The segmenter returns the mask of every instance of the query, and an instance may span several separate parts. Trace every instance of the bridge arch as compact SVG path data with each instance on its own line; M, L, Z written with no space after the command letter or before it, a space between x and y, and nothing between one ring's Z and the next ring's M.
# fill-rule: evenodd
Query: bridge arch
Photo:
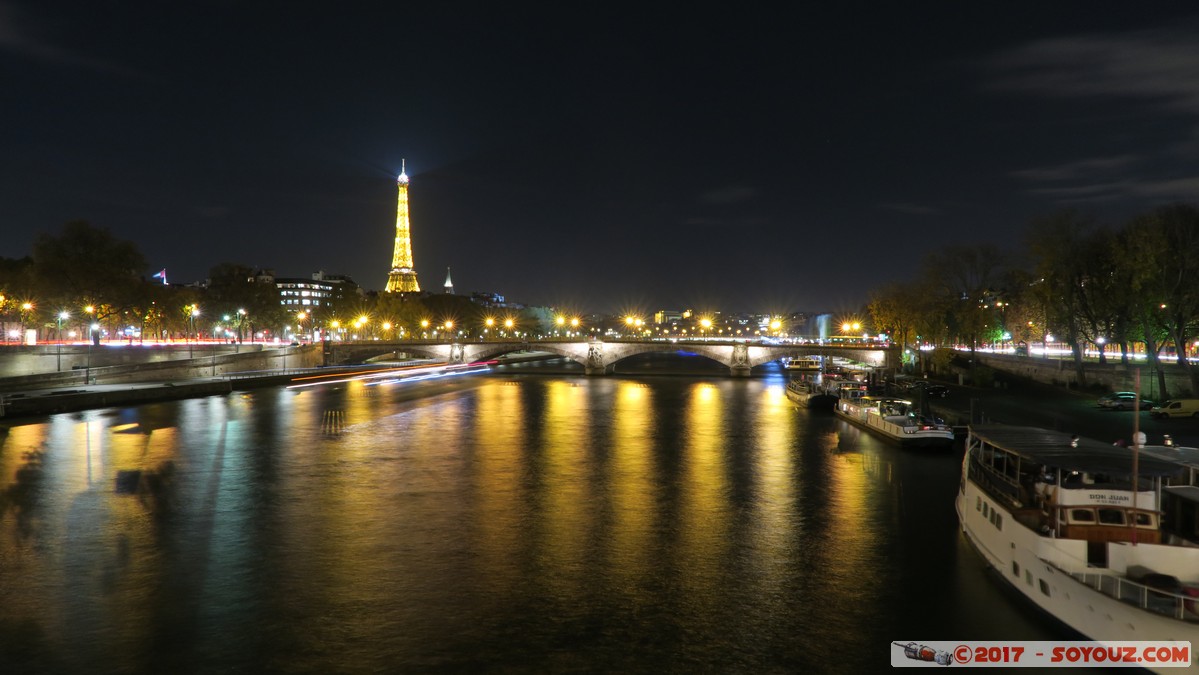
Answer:
M360 362L389 353L405 353L452 363L464 363L486 360L508 353L530 350L542 351L569 359L583 366L586 373L591 375L611 373L616 363L633 356L654 353L689 352L727 366L734 375L748 376L752 368L786 357L823 356L838 355L876 367L886 367L897 363L898 348L890 345L784 345L756 344L745 341L713 342L709 341L613 340L548 340L531 342L465 342L443 343L427 341L336 343L326 346L326 363L342 364Z

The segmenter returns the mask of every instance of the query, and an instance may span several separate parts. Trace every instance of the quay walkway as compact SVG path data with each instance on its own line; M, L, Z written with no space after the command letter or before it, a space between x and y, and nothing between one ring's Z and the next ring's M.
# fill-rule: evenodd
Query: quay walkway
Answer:
M363 372L368 369L388 370L407 365L425 364L421 361L402 364L383 364L375 366L300 368L281 370L239 372L215 377L182 379L162 382L129 382L109 384L79 384L67 386L56 385L39 387L27 383L20 390L0 390L0 419L45 415L103 407L136 404L225 394L236 391L289 384L298 378L326 375L332 376Z

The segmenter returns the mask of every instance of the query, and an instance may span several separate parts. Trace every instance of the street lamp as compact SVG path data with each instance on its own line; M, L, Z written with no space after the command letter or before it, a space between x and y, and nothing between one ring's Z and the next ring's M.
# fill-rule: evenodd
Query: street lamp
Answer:
M28 301L21 304L21 319L22 339L26 339L24 334L28 320L29 314L34 308L34 304Z
M65 320L69 318L69 313L64 310L59 312L57 316L57 332L56 336L57 340L57 371L61 372L61 367L62 325Z
M83 310L88 316L87 321L89 325L93 323L95 308L94 306L89 304L84 307ZM90 343L96 341L96 336L91 328L88 329L88 339Z
M198 306L192 305L189 313L190 329L189 338L191 338L195 335L195 319L200 313ZM193 347L193 340L189 339L189 359L194 358Z
M303 324L308 315L306 311L301 310L296 314L297 322L297 326L299 329L301 335L305 335Z
M90 374L90 360L95 336L98 335L99 323L91 323L89 326L89 336L87 362L85 368L85 385L91 383Z

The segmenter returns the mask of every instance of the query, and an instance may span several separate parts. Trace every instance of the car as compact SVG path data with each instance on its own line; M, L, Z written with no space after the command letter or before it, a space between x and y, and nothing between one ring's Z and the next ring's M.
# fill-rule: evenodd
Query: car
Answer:
M923 388L929 397L945 397L949 395L949 390L947 386L939 384L929 384Z
M927 380L912 380L899 385L901 389L909 393L914 396L919 394L922 391L926 392L928 396L935 397L944 397L948 395L949 391L945 385L935 384Z
M1137 404L1137 394L1134 392L1128 392L1115 392L1103 396L1098 399L1097 404L1101 407L1119 410L1132 410ZM1149 410L1156 405L1154 401L1141 397L1139 406L1141 410Z
M1185 417L1199 417L1199 399L1175 399L1163 402L1160 406L1155 406L1150 409L1150 416L1156 418Z

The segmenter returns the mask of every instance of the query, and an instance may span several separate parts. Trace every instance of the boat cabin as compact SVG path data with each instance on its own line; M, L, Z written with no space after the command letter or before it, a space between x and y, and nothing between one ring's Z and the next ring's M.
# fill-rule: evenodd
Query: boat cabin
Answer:
M1021 524L1052 537L1083 540L1100 545L1110 542L1161 543L1161 493L1166 480L1179 474L1181 466L1139 451L1134 468L1134 450L1044 429L996 426L972 427L967 444L969 477L990 496L1004 504Z

